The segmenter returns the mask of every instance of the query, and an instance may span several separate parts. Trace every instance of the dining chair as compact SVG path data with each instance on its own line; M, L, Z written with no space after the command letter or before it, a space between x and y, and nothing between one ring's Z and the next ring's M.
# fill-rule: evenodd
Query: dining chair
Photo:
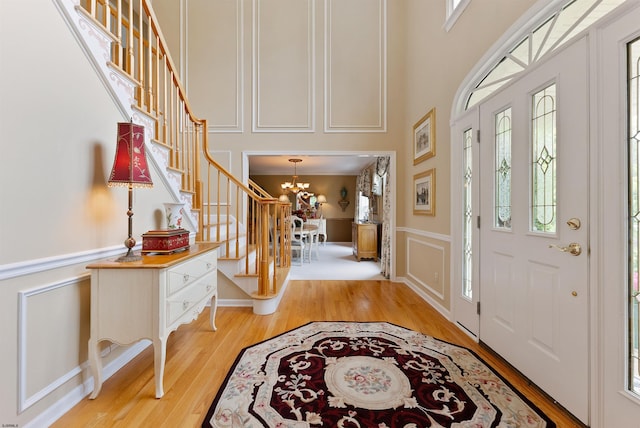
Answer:
M301 218L295 216L291 216L290 220L291 226L291 240L292 262L294 258L293 256L294 252L298 254L298 258L300 262L300 266L304 265L303 264L305 249L305 243L303 239L303 233L302 231L304 223Z
M308 219L307 224L316 226L317 229L309 231L309 237L308 241L309 249L308 248L309 256L309 261L313 252L315 255L316 259L319 259L319 253L318 249L319 243L319 239L321 227L321 219Z

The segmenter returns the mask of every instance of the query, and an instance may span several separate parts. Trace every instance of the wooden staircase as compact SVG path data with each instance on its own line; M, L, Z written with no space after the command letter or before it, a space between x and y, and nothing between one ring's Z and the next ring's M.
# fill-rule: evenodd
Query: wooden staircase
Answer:
M290 258L288 218L291 212L290 202L283 204L253 183L243 184L210 156L207 121L196 116L191 108L153 11L146 0L54 0L121 111L124 119L144 126L148 155L162 173L162 180L176 202L183 203L187 214L183 227L194 232L196 241L208 241L219 243L219 274L223 274L253 299L255 313L264 314L275 312L288 277Z

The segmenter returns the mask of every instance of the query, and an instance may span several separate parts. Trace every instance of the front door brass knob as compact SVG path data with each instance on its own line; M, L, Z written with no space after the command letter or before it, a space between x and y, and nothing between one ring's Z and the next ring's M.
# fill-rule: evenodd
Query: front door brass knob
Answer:
M581 248L580 244L576 243L570 243L569 245L564 247L556 245L549 245L549 248L555 248L563 252L567 252L574 256L579 256L581 253Z
M579 218L574 218L576 217L569 219L567 222L568 227L572 230L578 230L581 226L581 222Z

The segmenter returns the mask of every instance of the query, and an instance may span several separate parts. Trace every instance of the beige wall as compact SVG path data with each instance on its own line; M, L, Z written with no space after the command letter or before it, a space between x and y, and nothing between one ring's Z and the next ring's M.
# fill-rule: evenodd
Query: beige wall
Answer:
M322 215L326 218L354 218L356 176L350 176L310 175L308 176L301 176L300 179L311 184L310 191L317 195L324 194L327 199L327 203L322 205ZM285 181L291 181L291 175L258 175L250 177L272 195L276 197L281 194L281 189L280 184ZM347 199L350 203L343 212L338 202L341 198L339 193L343 186L347 189ZM293 197L289 196L292 203Z
M2 0L0 5L0 121L2 154L0 158L0 305L0 336L3 346L0 361L0 417L1 423L22 426L78 387L87 376L83 369L74 374L86 362L89 331L89 281L85 267L91 259L105 257L103 251L113 248L124 248L123 242L127 235L127 191L123 188L106 188L106 180L113 162L117 122L128 120L119 111L67 25L51 0ZM139 242L141 233L156 227L157 212L170 197L153 167L154 188L136 190L134 197L134 236ZM18 383L22 381L27 409L18 415ZM65 377L72 377L37 400L39 393ZM22 377L18 370L21 363L24 370Z
M266 58L283 46L274 27L259 40L262 60L254 63L252 1L153 0L175 62L181 67L194 107L215 126L210 137L215 150L230 152L229 170L241 177L242 151L396 151L397 172L396 265L398 278L421 288L445 311L449 309L448 265L449 261L449 110L456 89L477 59L534 0L473 0L451 32L443 32L444 1L402 0L330 1L330 34L325 25L324 2L298 1L262 2L261 19L277 18L291 8L294 19L284 23L287 40L299 35L297 43L274 63ZM103 187L113 157L116 122L124 120L51 0L1 0L0 5L0 122L2 151L0 173L0 275L0 334L4 347L0 357L0 413L3 422L24 426L67 395L77 392L86 373L75 373L86 361L89 303L86 264L107 249L121 245L126 233L126 191ZM437 112L437 156L413 167L412 125L433 106ZM157 226L157 211L171 198L158 180L154 189L135 191L134 236ZM428 167L437 169L437 214L433 217L412 215L412 176ZM17 413L19 357L26 368L26 398L53 387L21 414ZM325 217L352 216L353 202L344 213L334 207L340 183L327 183ZM325 57L324 42L330 39L339 47ZM386 53L373 42L378 38L386 30ZM385 4L387 28L376 25ZM18 351L19 333L23 336L26 354ZM313 177L318 192L326 177ZM261 91L254 94L254 75ZM51 386L69 374L69 379L57 386ZM20 322L20 314L26 315L26 323Z
M395 278L409 282L426 292L445 313L450 310L449 275L438 275L440 293L432 293L433 271L425 271L421 261L427 249L410 245L409 236L419 236L444 248L438 255L438 263L449 260L450 214L450 114L453 98L462 81L483 54L536 0L512 0L472 1L449 33L444 30L445 1L406 0L400 1L357 0L355 11L338 1L316 2L314 9L308 1L288 2L260 2L257 22L251 21L253 1L215 2L200 0L184 2L184 15L174 14L175 1L154 0L160 23L170 23L165 36L183 49L179 56L185 58L186 84L196 110L221 120L212 137L215 148L231 152L231 171L239 176L242 151L297 152L307 150L347 151L366 150L394 150L397 156L397 176L391 181L396 190ZM432 108L436 109L436 156L413 166L413 125ZM369 42L379 34L377 14L385 3L387 23L386 78L386 127L380 128L374 120L381 102L378 92L381 75L375 49ZM432 168L436 171L436 216L413 215L413 176ZM281 29L283 39L303 40L309 44L288 46L286 55L281 53L282 45L274 41L278 36L277 27ZM292 21L258 30L255 23L270 22L279 13ZM278 88L277 95L251 90L264 85ZM325 51L324 44L327 39L345 48ZM276 68L290 86L279 86L282 82L273 80ZM280 59L275 63L264 61L258 54ZM305 65L312 54L314 75ZM311 112L313 120L308 121L302 112ZM324 130L326 123L336 125L336 129ZM265 123L254 123L258 116L265 118ZM177 21L185 24L181 33ZM298 91L294 100L290 91ZM361 71L350 75L350 69ZM314 34L310 22L316 24ZM343 30L357 28L358 32Z

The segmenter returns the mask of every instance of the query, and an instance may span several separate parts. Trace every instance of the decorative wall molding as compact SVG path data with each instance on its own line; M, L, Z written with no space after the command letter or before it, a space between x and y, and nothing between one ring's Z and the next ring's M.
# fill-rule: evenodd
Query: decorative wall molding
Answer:
M82 368L79 366L66 373L61 374L56 380L49 384L44 386L38 391L28 396L27 387L27 378L29 371L27 365L28 321L28 310L29 298L41 294L48 293L63 287L76 284L89 278L89 273L78 277L69 279L35 288L30 290L22 291L18 293L18 400L18 412L21 413L62 385L82 372Z
M37 273L66 267L75 265L84 264L100 259L122 255L125 248L121 245L109 247L89 251L66 254L50 257L30 260L8 264L0 265L0 280L4 280ZM141 250L141 242L133 250Z
M450 235L446 235L422 230L405 227L398 227L397 230L399 232L403 232L408 234L415 235L436 240L444 242L451 242L452 239Z
M355 3L336 0L325 0L325 21L324 44L325 48L324 121L324 132L347 132L351 133L366 132L386 132L387 118L387 0L378 0L377 2L363 1L358 2L357 7L368 14L376 16L377 34L370 34L369 39L377 42L377 63L369 64L370 68L363 62L369 59L362 55L350 55L350 64L340 64L339 58L343 63L345 55L340 55L339 47L342 43L335 43L339 33L353 33L352 22L343 24L345 28L338 28L340 23L338 18L345 16L344 10L339 8L356 7ZM378 103L363 100L359 98L353 84L352 73L367 69L359 74L363 77L378 74L377 90L378 98ZM350 88L351 92L349 98L357 103L351 106L345 105L345 100L337 95L343 92L340 88ZM339 74L344 77L344 81L334 80L334 70L338 65L342 67ZM373 93L372 87L368 87L365 91L369 94ZM346 113L341 116L340 107ZM359 17L366 14L359 12ZM378 9L366 10L369 7ZM362 78L355 81L362 82ZM361 27L360 32L365 30Z
M214 104L225 110L219 110L199 111L199 116L208 118L208 133L240 133L244 131L244 55L245 51L244 24L244 2L240 0L227 1L219 0L210 0L207 7L215 8L215 18L224 22L229 31L215 35L220 41L215 43L235 44L234 54L225 55L217 50L215 50L215 46L209 46L208 51L203 53L206 57L204 62L208 64L213 59L216 63L216 69L227 70L231 67L235 67L235 75L233 79L223 78L218 75L207 74L210 80L209 84L205 86L207 98L216 100ZM190 65L191 38L189 34L189 28L201 29L190 23L190 12L199 13L192 3L186 0L186 4L180 9L186 11L181 21L181 37L184 41L183 49L185 85L189 94L190 79ZM220 91L215 88L233 88L234 97L221 97ZM200 86L199 91L203 89L202 82L198 82ZM230 89L224 92L229 95ZM217 23L210 23L212 27ZM230 13L233 8L233 17ZM217 26L219 31L221 26ZM201 38L202 34L197 35Z
M295 61L273 61L274 54L286 58L281 50L270 52L266 50L268 43L279 38L283 35L268 33L263 27L261 17L263 13L271 12L273 16L278 15L277 11L268 9L273 3L263 1L253 0L253 13L252 86L252 132L315 132L315 0L290 0L292 5L304 3L306 7L306 15L295 16L296 8L283 5L281 0L278 4L286 8L281 15L291 22L306 22L306 34L288 35L293 39L306 38L306 58L298 62L298 69L294 69ZM290 89L293 84L297 84L299 91L295 93L286 93L281 89ZM291 116L306 112L303 120ZM279 33L292 29L280 27ZM290 45L292 43L279 43L280 47ZM287 110L276 107L288 105ZM273 62L262 61L266 58L270 58ZM277 70L274 62L281 67ZM298 75L291 75L298 70ZM277 118L275 114L283 114ZM271 40L266 36L272 36Z
M452 322L452 313L444 307L438 302L434 299L419 286L418 286L405 277L398 277L395 281L404 283L406 285L419 295L423 300L429 304L434 308L448 320Z
M406 264L407 277L415 284L417 284L437 297L442 301L446 300L443 291L432 286L428 278L421 278L416 274L412 273L412 266L411 262L412 258L411 253L411 243L413 243L435 250L441 255L440 260L441 269L440 270L443 276L446 271L445 268L445 248L441 246L435 245L428 242L409 237L406 241ZM445 278L439 278L439 281L444 281Z

